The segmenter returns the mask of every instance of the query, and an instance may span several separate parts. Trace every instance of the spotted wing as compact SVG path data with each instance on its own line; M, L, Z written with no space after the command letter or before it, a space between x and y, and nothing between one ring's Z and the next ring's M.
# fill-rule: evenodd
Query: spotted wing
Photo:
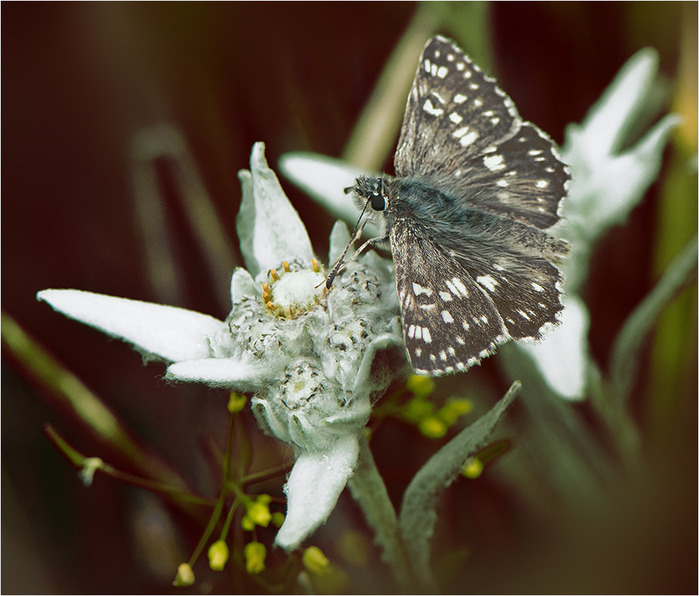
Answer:
M423 52L409 97L395 159L397 176L417 178L486 212L505 215L541 229L549 227L557 221L559 203L566 193L569 173L550 138L533 124L522 121L512 101L498 86L494 79L486 75L453 43L441 36L429 40Z
M512 101L497 85L494 79L486 75L455 44L443 37L437 36L430 39L423 50L407 104L394 163L397 175L401 177L423 176L438 173L449 176L461 167L464 162L487 152L492 146L513 136L519 129L522 122Z
M406 348L413 367L418 373L434 375L465 370L494 352L496 346L509 338L506 328L491 299L460 262L451 257L448 252L436 244L416 220L401 218L393 222L389 233L396 275L396 283L401 309Z
M473 211L469 213L468 225L461 228L457 233L443 238L442 249L460 266L470 274L499 315L510 337L516 340L527 339L540 339L547 327L557 324L559 313L562 309L560 284L562 280L559 270L553 263L560 262L569 247L565 242L552 238L542 231L513 220Z

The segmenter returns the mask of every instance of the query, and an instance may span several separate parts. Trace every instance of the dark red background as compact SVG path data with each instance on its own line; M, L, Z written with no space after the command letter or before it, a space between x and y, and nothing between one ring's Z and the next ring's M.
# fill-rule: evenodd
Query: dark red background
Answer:
M161 365L142 366L139 357L122 344L60 316L35 300L36 291L51 287L75 288L160 302L143 266L142 243L133 215L128 153L134 132L167 116L186 136L232 245L236 246L234 219L241 196L236 171L247 166L252 143L264 140L272 168L285 151L308 150L339 156L388 56L417 8L413 3L137 3L112 5L72 3L2 3L3 126L2 147L2 307L121 415L137 433L200 490L213 495L212 472L201 452L202 437L209 433L220 441L225 428L219 420L226 394L199 387L166 386ZM169 591L169 575L155 576L141 569L126 529L136 492L102 477L87 491L41 433L42 423L51 422L79 448L93 456L103 453L62 414L48 406L13 360L2 359L3 592L107 593ZM523 115L561 142L566 124L579 121L622 65L636 50L649 44L659 49L661 73L671 81L677 71L681 19L696 23L695 3L496 3L492 5L492 37L497 75ZM623 230L614 230L595 259L587 297L592 313L591 345L596 359L606 363L612 339L626 317L653 285L652 254L657 199L653 190ZM167 224L179 232L177 255L186 289L178 305L225 318L229 299L214 292L215 282L197 266L199 256L182 215L175 207ZM284 186L302 216L320 255L325 252L332 219L285 181ZM496 488L478 495L490 513L485 539L473 538L480 548L494 552L512 547L508 530L492 526L501 516ZM649 591L679 591L696 584L696 551L670 586L650 585ZM622 584L600 584L602 590L643 591L632 576L621 573ZM391 445L406 429L390 429L378 445ZM521 590L540 589L537 581L529 577ZM185 557L197 538L186 533ZM696 468L686 488L696 493ZM361 524L355 508L347 503L354 524ZM551 588L575 592L577 583ZM696 529L696 507L687 524ZM475 584L479 590L497 589L486 583ZM530 571L546 572L541 560ZM391 464L389 452L379 466Z

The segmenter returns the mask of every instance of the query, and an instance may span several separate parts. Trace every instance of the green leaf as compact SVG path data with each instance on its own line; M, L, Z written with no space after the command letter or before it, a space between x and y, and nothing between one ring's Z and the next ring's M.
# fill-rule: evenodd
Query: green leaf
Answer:
M655 324L660 313L675 297L687 282L690 276L696 269L698 256L697 245L697 236L694 236L679 255L669 266L653 290L628 318L617 338L613 350L610 370L614 397L623 405L627 402L638 370L639 362L639 350L645 338Z
M465 461L484 447L494 429L501 419L521 387L521 382L515 381L505 395L489 412L463 431L443 447L419 470L406 490L403 500L399 521L404 544L409 553L410 558L416 567L414 571L421 578L430 577L429 563L430 543L437 518L435 510L438 498L444 489L458 476Z

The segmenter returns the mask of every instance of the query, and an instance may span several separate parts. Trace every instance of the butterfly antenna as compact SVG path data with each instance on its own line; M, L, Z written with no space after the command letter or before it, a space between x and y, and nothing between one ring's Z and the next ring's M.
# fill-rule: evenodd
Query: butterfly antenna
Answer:
M345 264L344 260L349 250L361 236L366 220L362 223L362 219L366 211L370 201L369 198L365 203L365 204L356 223L352 233L352 237L343 251L340 257L336 262L332 270L325 280L326 289L330 289L331 286L335 278L343 268Z

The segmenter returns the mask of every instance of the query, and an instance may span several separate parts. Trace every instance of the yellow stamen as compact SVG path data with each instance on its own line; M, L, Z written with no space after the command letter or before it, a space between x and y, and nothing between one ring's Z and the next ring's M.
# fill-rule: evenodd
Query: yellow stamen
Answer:
M318 263L316 259L314 258L313 257L312 262L313 269L316 273L320 271Z
M270 275L272 278L272 279L276 281L280 279L275 269L271 269L270 271Z
M288 273L290 270L289 263L286 261L284 261L283 264L284 271Z

